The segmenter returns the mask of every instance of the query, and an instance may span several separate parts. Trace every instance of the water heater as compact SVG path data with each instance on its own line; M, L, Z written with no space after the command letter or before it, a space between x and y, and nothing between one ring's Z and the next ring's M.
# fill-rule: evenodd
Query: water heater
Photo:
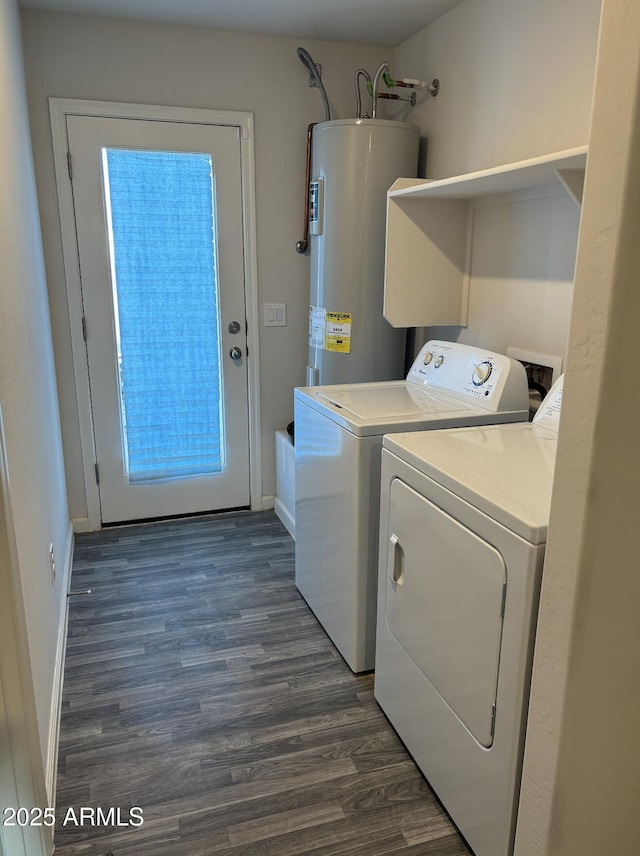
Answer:
M383 317L384 267L387 189L399 177L417 177L420 130L408 124L388 120L350 119L327 121L316 125L313 130L311 177L309 196L310 284L308 386L398 379L404 377L405 329L393 329Z

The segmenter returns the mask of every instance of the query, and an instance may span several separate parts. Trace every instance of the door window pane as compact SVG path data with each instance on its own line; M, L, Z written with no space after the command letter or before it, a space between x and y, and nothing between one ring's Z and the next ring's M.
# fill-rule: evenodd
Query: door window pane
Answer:
M103 166L113 285L116 348L120 378L122 439L125 464L130 482L220 473L224 465L224 450L220 370L220 347L215 250L215 220L212 158L210 154L109 149L103 150Z

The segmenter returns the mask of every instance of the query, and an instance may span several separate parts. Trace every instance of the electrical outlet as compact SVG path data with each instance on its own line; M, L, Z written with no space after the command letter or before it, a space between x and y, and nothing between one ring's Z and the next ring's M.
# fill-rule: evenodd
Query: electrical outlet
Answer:
M48 553L49 551L49 558L52 584L55 583L56 568L53 543L50 543Z

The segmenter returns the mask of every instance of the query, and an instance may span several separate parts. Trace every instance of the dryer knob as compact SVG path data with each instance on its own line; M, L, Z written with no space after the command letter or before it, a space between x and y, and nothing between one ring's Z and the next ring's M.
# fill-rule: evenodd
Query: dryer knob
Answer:
M485 361L474 367L472 381L475 386L480 386L488 380L492 372L493 367L490 361Z
M440 368L443 364L444 360L444 356L440 355L435 358L434 363L434 367L436 368Z
M431 362L433 358L433 353L429 351L424 354L423 361L424 365L429 365Z

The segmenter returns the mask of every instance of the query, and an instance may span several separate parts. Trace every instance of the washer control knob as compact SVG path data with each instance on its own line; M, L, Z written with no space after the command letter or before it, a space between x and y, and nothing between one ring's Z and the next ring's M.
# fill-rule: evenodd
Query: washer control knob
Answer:
M492 373L493 367L490 361L484 361L474 367L472 381L475 386L481 386L488 380Z
M433 359L433 353L429 351L428 351L424 354L423 361L423 362L425 366L430 364Z
M434 366L436 369L441 367L443 364L444 360L444 356L440 355L434 358Z

